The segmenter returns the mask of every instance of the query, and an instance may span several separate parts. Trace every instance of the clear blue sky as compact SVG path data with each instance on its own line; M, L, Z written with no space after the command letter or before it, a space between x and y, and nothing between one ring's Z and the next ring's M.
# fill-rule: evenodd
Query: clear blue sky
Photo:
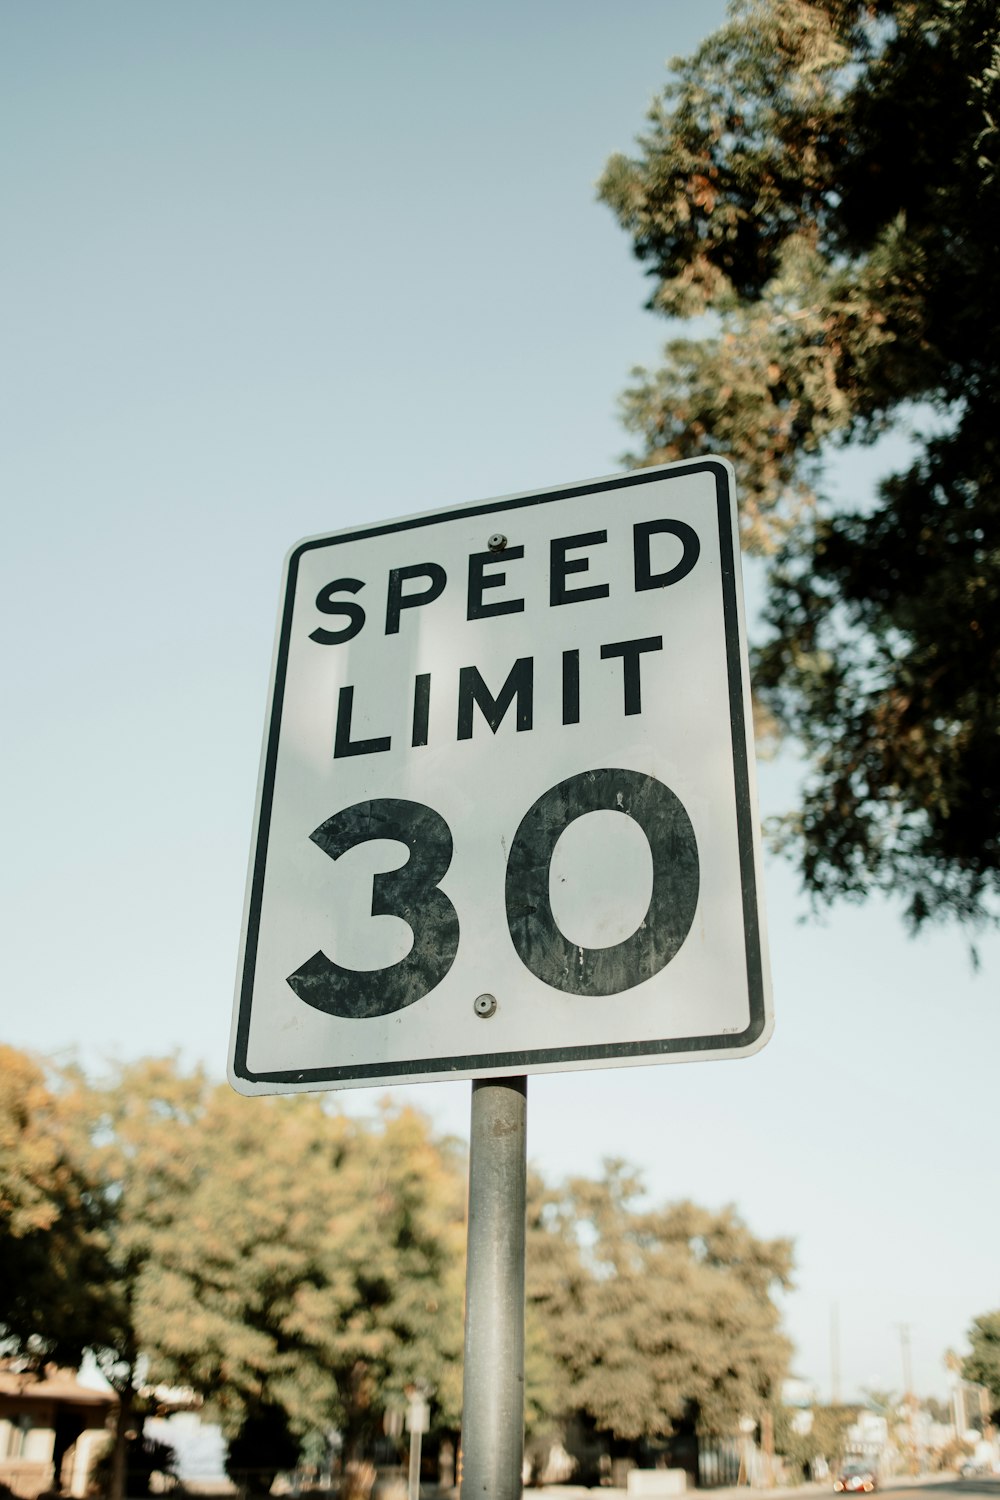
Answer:
M629 147L671 55L689 50L722 16L720 3L550 1L544 5L262 3L33 5L23 0L0 15L0 145L5 228L0 245L4 655L2 1032L15 1045L100 1059L173 1051L223 1074L281 558L302 535L612 471L626 445L615 403L633 363L653 360L666 331L643 309L644 279L593 185L609 152ZM830 1306L839 1305L842 1395L903 1385L899 1324L910 1325L918 1389L944 1392L943 1354L977 1313L1000 1306L1000 1212L992 1170L1000 944L987 940L975 975L961 934L939 930L913 942L882 901L812 922L787 868L767 865L777 1030L763 1054L740 1062L560 1075L529 1083L530 1156L549 1176L597 1171L604 1155L636 1162L656 1197L736 1204L756 1233L796 1238L799 1286L785 1307L799 1372L830 1394ZM467 1132L468 1083L401 1090L455 1133ZM761 771L765 810L787 804L796 768L784 761ZM870 467L857 467L844 482L870 484Z

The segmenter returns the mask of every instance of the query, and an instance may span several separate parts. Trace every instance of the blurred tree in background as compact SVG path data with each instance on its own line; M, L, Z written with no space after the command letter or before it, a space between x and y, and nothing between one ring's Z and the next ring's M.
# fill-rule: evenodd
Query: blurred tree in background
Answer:
M901 894L913 926L931 917L995 920L1000 882L1000 492L994 394L1000 383L1000 0L736 0L727 23L690 58L674 61L675 79L651 108L636 158L612 157L599 186L654 280L649 307L672 318L697 318L697 336L668 342L662 369L638 371L624 401L626 422L642 443L630 460L641 465L718 453L732 459L738 477L746 545L770 555L766 640L756 656L755 685L773 716L802 744L809 769L800 810L784 823L783 842L796 856L806 888L820 901L883 889ZM833 446L872 441L892 426L912 428L913 461L868 495L837 506L822 491L823 466Z
M180 1385L198 1395L229 1441L229 1469L253 1490L266 1494L276 1473L293 1465L305 1433L338 1428L348 1453L370 1446L388 1402L405 1405L405 1387L419 1379L434 1389L439 1421L457 1427L460 1421L466 1163L456 1143L435 1138L422 1115L386 1108L375 1123L347 1119L314 1095L248 1101L198 1075L184 1076L172 1060L147 1060L123 1067L104 1083L91 1084L75 1069L50 1069L51 1087L39 1065L12 1049L2 1049L0 1073L0 1340L8 1352L75 1365L88 1350L119 1398L113 1449L106 1466L111 1500L125 1493L127 1455L143 1455L142 1427L154 1384Z
M318 1095L245 1101L223 1085L210 1093L198 1131L188 1145L192 1176L183 1222L168 1226L157 1244L157 1265L142 1311L152 1370L159 1379L196 1390L231 1441L244 1450L257 1430L279 1433L278 1411L298 1439L311 1429L339 1428L349 1458L372 1442L388 1400L405 1405L404 1387L419 1378L435 1388L440 1408L454 1418L460 1408L464 1229L464 1161L451 1144L433 1140L427 1120L411 1111L388 1112L373 1126L333 1112Z
M693 1423L702 1434L731 1434L741 1415L763 1413L777 1396L791 1352L771 1293L791 1280L790 1242L755 1239L731 1209L716 1214L686 1202L655 1210L640 1208L641 1184L622 1164L611 1163L602 1181L575 1180L550 1196L547 1211L532 1234L528 1289L534 1316L543 1318L549 1349L560 1374L564 1407L582 1414L597 1430L626 1441L670 1435L680 1424ZM547 1234L550 1241L548 1256L536 1252Z
M155 1458L142 1428L164 1385L193 1393L228 1441L227 1471L250 1493L268 1494L276 1474L293 1467L307 1438L337 1430L348 1462L371 1456L381 1438L385 1412L405 1407L408 1386L430 1387L435 1429L457 1435L461 1422L466 1185L465 1149L436 1135L422 1114L387 1105L370 1121L343 1115L322 1095L246 1099L166 1060L143 1060L92 1084L76 1069L49 1069L7 1048L0 1055L0 1295L0 1345L36 1359L77 1359L88 1349L119 1397L115 1440L105 1465L111 1500L134 1488ZM581 1179L555 1189L532 1176L528 1220L527 1427L558 1433L573 1419L607 1440L668 1439L678 1426L711 1434L731 1431L740 1414L764 1412L773 1404L789 1355L772 1293L789 1282L790 1245L756 1239L731 1210L715 1214L689 1204L643 1209L639 1182L617 1164L598 1182Z
M58 1076L60 1096L67 1121L66 1147L87 1183L87 1196L98 1212L101 1268L90 1289L98 1316L87 1346L118 1400L109 1489L110 1500L120 1500L127 1490L127 1458L130 1445L141 1462L149 1348L143 1317L158 1267L157 1245L169 1228L184 1232L187 1198L191 1183L190 1138L199 1121L206 1085L203 1075L183 1076L172 1060L150 1059L122 1067L108 1082L92 1086L78 1069L63 1069Z
M0 1046L0 1327L9 1348L41 1365L48 1361L75 1367L98 1334L100 1325L100 1288L105 1270L100 1241L101 1208L90 1195L88 1182L67 1141L69 1120L64 1101L49 1086L40 1065L14 1049Z
M975 1319L967 1335L972 1352L964 1361L962 1368L962 1378L984 1386L989 1395L994 1422L1000 1415L1000 1310L981 1315Z

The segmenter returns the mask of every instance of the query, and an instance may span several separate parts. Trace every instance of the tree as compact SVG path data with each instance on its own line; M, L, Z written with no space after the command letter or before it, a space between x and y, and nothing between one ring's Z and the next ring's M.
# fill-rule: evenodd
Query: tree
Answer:
M528 1432L556 1424L571 1406L570 1383L566 1364L558 1354L567 1336L566 1323L572 1321L583 1302L590 1274L583 1260L566 1188L552 1187L536 1172L529 1169L527 1183L526 1230L525 1388L525 1425Z
M436 1139L422 1115L386 1106L376 1123L356 1121L335 1112L318 1096L247 1100L197 1074L186 1077L171 1059L132 1063L95 1085L75 1069L53 1070L53 1088L32 1061L5 1049L0 1063L0 1337L38 1359L93 1354L119 1399L115 1439L107 1470L111 1500L124 1494L127 1459L147 1460L142 1428L153 1383L183 1384L199 1394L230 1442L229 1467L249 1489L266 1494L276 1473L293 1464L306 1433L339 1427L349 1453L371 1443L388 1402L405 1403L405 1387L419 1380L433 1387L439 1417L456 1427L460 1417L465 1173L456 1143Z
M183 1224L191 1177L190 1141L200 1119L207 1085L203 1075L183 1076L172 1059L148 1059L123 1067L104 1083L91 1086L78 1068L66 1069L61 1076L67 1150L84 1175L99 1221L97 1237L100 1259L86 1288L97 1314L86 1344L118 1399L108 1492L110 1500L121 1500L127 1490L127 1458L133 1452L142 1470L145 1466L142 1425L146 1411L148 1356L142 1313L157 1273L156 1244L168 1226Z
M1000 1411L1000 1310L981 1315L974 1320L968 1333L971 1352L964 1362L962 1368L963 1379L985 1386L991 1400L994 1421Z
M1000 0L736 0L726 25L687 60L674 60L675 79L654 104L636 158L612 157L599 187L654 278L650 307L673 318L702 317L706 337L670 341L662 369L638 372L625 398L626 423L641 439L638 464L724 453L738 471L746 545L769 554L768 637L757 654L754 682L767 708L805 750L809 771L799 811L784 822L783 842L795 854L806 887L820 902L885 889L903 895L911 924L946 916L974 923L997 918L1000 889L1000 755L1000 490L994 397L1000 373L1000 270L995 250L1000 228ZM825 460L835 445L869 441L906 420L915 424L912 463L882 484L875 498L837 507L822 487Z
M100 1210L89 1190L89 1182L67 1147L65 1101L50 1086L41 1066L15 1048L0 1046L0 1339L8 1349L29 1357L38 1365L48 1361L76 1366L100 1324L99 1298L94 1296L94 1284L104 1279L99 1240Z
M154 1240L155 1272L146 1278L138 1308L153 1375L194 1389L228 1437L233 1468L259 1470L264 1491L278 1468L287 1467L287 1448L312 1429L340 1428L347 1457L357 1456L379 1431L387 1402L405 1403L405 1387L420 1378L434 1388L439 1409L455 1421L460 1400L461 1302L464 1178L454 1146L433 1140L427 1121L413 1111L385 1112L376 1126L334 1112L317 1096L242 1099L223 1087L210 1092L198 1130L190 1142L190 1182L183 1219L165 1222Z
M172 1216L182 1213L186 1180L185 1134L205 1085L198 1079L182 1080L171 1063L143 1063L132 1066L106 1086L92 1089L78 1069L50 1067L48 1081L40 1066L9 1048L0 1058L0 1173L3 1222L0 1231L0 1321L8 1346L35 1359L77 1364L88 1349L118 1397L115 1438L109 1465L109 1493L116 1500L125 1493L125 1456L135 1424L141 1440L143 1351L137 1307L151 1258L152 1235Z
M602 1181L575 1180L553 1198L546 1228L560 1247L539 1274L529 1267L529 1297L544 1318L552 1356L560 1368L568 1409L582 1412L596 1428L626 1442L670 1435L681 1423L693 1421L701 1433L731 1433L741 1414L762 1414L776 1397L790 1352L771 1293L789 1282L791 1259L789 1242L756 1240L731 1209L716 1214L686 1202L659 1209L640 1209L641 1182L621 1164L611 1163Z

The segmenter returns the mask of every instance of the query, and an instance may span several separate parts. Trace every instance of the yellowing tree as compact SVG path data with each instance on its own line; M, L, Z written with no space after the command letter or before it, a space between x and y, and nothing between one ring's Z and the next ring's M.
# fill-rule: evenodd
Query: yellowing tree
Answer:
M102 1272L99 1238L100 1211L88 1191L88 1182L67 1146L65 1101L50 1087L41 1064L10 1047L0 1045L0 1336L9 1346L40 1361L77 1364L99 1325L99 1306L93 1289Z

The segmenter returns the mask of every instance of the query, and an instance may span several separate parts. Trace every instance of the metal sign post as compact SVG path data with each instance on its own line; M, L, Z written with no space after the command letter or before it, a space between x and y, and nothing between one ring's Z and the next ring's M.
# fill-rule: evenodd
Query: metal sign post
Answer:
M736 498L729 464L707 458L381 522L304 540L287 557L259 787L229 1062L231 1083L247 1095L473 1078L465 1347L463 1500L517 1500L523 1448L526 1074L749 1055L765 1044L772 1029ZM410 1491L418 1487L419 1443L413 1442Z
M461 1500L519 1500L522 1490L524 1385L525 1228L526 1222L526 1077L474 1081L472 1086L465 1341L464 1347Z

